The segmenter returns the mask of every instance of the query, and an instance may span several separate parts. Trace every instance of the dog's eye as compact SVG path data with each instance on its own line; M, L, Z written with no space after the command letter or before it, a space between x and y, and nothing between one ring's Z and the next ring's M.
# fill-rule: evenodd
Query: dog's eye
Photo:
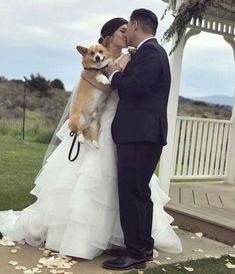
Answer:
M89 53L92 55L96 54L92 51Z
M101 50L98 52L102 54L103 52L103 50Z

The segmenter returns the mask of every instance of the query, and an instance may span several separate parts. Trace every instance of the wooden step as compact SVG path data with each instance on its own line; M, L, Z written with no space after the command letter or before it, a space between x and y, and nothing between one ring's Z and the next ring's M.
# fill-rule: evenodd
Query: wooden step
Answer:
M231 245L235 244L235 185L215 184L190 184L171 184L170 193L171 200L166 207L166 211L175 219L174 223L183 229L193 232L202 232L206 237Z

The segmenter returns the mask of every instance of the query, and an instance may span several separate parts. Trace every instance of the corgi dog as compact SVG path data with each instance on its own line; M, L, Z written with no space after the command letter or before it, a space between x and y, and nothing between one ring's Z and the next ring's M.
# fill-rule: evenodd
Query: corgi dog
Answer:
M83 57L82 63L84 68L79 84L77 88L76 96L73 103L70 114L69 121L68 125L70 130L75 133L78 137L78 142L83 143L89 140L95 148L99 148L98 140L100 127L100 120L102 112L110 92L107 92L100 90L90 83L87 79L91 78L106 86L111 84L108 79L103 73L102 75L101 69L107 67L109 63L113 60L111 53L103 46L101 44L97 44L92 46L88 48L81 46L76 47L78 51ZM88 77L83 77L85 75Z

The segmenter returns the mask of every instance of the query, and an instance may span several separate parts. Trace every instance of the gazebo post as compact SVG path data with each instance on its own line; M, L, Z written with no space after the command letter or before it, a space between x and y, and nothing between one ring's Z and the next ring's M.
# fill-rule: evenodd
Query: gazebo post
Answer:
M177 116L179 95L181 75L182 67L183 53L186 40L185 39L185 33L184 33L177 47L170 57L171 77L171 86L169 98L168 103L168 127L167 146L164 147L160 161L159 176L159 184L166 194L170 193L169 192L171 176L172 175L173 161L174 141L176 121ZM175 4L176 11L180 7L184 0L177 0ZM176 33L172 42L173 47L178 38Z
M159 184L166 194L169 194L170 181L172 173L173 161L174 139L177 113L178 109L179 91L180 88L181 72L183 55L185 35L184 35L181 40L179 44L175 50L172 54L170 59L171 73L172 78L171 82L171 86L169 98L168 103L168 130L167 145L164 147L160 162L159 177ZM173 40L173 46L177 38L177 34Z
M228 164L228 169L227 178L225 182L227 183L231 183L235 184L235 167L234 163L235 155L235 141L234 143L235 137L235 91L234 93L234 97L232 114L231 119L232 124L231 126L230 145L229 157ZM235 41L233 37L225 36L224 35L224 40L230 44L233 50L234 60L235 62Z
M225 181L226 183L230 183L235 184L235 166L234 162L235 156L235 141L234 143L235 137L235 93L234 91L233 109L231 119L232 124L231 126L230 145L229 149L230 147L228 162L227 178Z

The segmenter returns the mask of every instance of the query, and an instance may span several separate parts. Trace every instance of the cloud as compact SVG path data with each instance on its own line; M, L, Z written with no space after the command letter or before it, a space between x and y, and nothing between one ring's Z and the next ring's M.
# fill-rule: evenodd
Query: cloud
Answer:
M0 0L0 61L0 75L4 75L9 78L19 78L38 72L50 79L59 77L65 84L68 89L77 84L81 69L81 58L74 47L78 44L87 45L95 43L99 37L99 33L102 26L106 21L114 17L121 16L128 19L133 9L144 7L153 10L160 18L166 6L163 1L151 0L146 1L140 0L118 1L102 0L103 1L85 0L58 0L54 1L44 0ZM234 67L232 51L229 45L219 36L202 33L189 39L185 48L182 71L181 89L181 93L185 94L192 93L196 94L201 93L221 92L230 94L234 87ZM157 37L159 41L164 32L173 20L173 18L169 12L164 20L159 22ZM167 51L171 50L171 42L164 45Z

